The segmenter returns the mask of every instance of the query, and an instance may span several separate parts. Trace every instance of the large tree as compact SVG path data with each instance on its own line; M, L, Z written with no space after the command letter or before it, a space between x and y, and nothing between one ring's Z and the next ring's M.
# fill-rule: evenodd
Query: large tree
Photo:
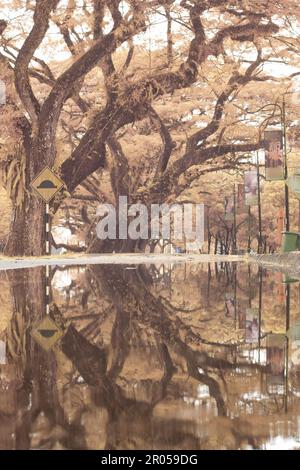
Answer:
M4 15L0 23L1 45L1 78L7 86L7 102L2 108L2 119L13 121L13 129L4 145L6 182L14 206L10 235L5 249L7 255L41 255L44 251L44 204L30 191L30 182L46 165L56 168L68 189L52 203L52 212L95 172L100 191L103 183L101 178L106 174L115 199L121 194L128 195L130 201L161 202L175 198L198 178L204 166L209 163L210 170L235 166L241 155L261 148L261 137L254 124L262 124L276 112L272 107L257 116L257 103L262 100L257 90L263 83L268 91L264 96L267 103L276 85L279 94L287 90L288 82L281 77L280 86L271 75L271 63L276 60L293 66L298 50L298 41L294 32L299 8L295 0L270 1L176 0L95 0L88 2L76 1L41 0L31 1L2 2ZM144 152L138 139L133 138L133 130L138 137L146 133L156 139L156 145ZM139 157L146 169L142 171L134 157L134 142L143 155ZM139 47L165 39L164 44L149 47L146 55ZM155 25L162 17L167 30L158 32ZM163 117L165 104L169 111L169 119ZM190 101L187 108L178 105ZM94 243L92 250L102 249Z

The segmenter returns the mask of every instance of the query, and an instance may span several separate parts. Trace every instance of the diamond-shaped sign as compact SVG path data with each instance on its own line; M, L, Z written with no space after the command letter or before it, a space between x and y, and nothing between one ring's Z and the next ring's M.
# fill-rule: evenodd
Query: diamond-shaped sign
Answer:
M36 192L44 201L44 202L49 203L52 198L57 194L64 185L64 183L49 167L45 167L39 174L31 183L31 186Z
M31 333L33 337L44 350L49 351L59 340L63 336L63 332L61 330L49 316L46 316L39 324L35 325Z

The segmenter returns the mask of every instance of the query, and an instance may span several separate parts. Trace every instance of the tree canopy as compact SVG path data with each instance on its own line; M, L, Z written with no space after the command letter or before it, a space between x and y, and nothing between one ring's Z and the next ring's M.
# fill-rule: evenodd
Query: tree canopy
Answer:
M299 41L297 30L299 26L299 7L297 1L227 1L217 0L195 1L157 0L29 1L16 0L12 2L3 1L0 26L1 42L1 79L6 85L7 99L0 112L5 131L1 138L1 157L6 175L6 185L15 210L24 211L25 206L31 206L30 181L46 165L57 169L67 188L63 196L82 196L108 201L120 194L128 195L132 201L161 202L175 199L208 172L239 167L240 162L250 158L252 152L262 147L262 132L268 124L281 124L277 106L285 95L289 109L288 126L291 139L296 142L298 134L297 110L299 101L297 92ZM55 211L62 202L60 197L54 206Z

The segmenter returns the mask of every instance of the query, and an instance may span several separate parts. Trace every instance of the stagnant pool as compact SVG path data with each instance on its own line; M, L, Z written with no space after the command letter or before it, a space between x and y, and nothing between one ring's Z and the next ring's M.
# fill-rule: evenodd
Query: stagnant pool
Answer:
M176 265L105 265L24 269L0 272L0 449L298 449L300 444L300 286L297 280L276 272L265 271L255 265L218 263L204 264L191 263Z

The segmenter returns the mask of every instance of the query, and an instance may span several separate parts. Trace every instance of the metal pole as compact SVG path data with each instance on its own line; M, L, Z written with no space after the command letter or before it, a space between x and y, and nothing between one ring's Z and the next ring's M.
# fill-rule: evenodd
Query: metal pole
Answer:
M252 292L251 275L251 265L249 262L248 267L248 294L249 294L248 299L248 303L250 310L252 306L252 301L251 296Z
M46 265L46 274L45 281L46 287L45 285L46 302L45 300L46 308L46 315L49 315L50 311L50 272L50 266Z
M233 231L234 231L233 236L233 254L236 254L237 248L237 232L236 215L236 194L235 185L234 183L233 190L233 194L234 210L234 214Z
M49 205L47 202L46 207L45 221L46 239L46 255L49 255L50 253L50 216Z
M233 265L234 275L234 311L235 327L235 331L237 328L237 265L235 264Z
M287 142L286 121L286 107L285 98L283 95L282 112L282 124L283 128L284 146L284 167L285 189L285 230L287 233L290 229L289 207L289 189L287 183L288 173L287 152Z
M205 217L206 223L207 236L208 246L208 254L210 254L211 246L211 241L210 224L210 219L209 212L210 208L209 206L205 206L206 208L206 219Z
M289 355L289 339L287 335L286 338L286 354L285 375L285 411L287 414L288 410L288 390L289 370L289 363L288 359ZM288 282L286 285L285 297L286 317L286 331L287 333L290 328L290 302L291 298L290 289L290 285Z
M250 253L251 249L251 206L248 206L248 253Z
M45 219L46 239L46 255L50 255L51 254L50 243L50 214L49 203L46 203ZM46 277L45 281L46 285L45 289L46 291L46 303L45 301L46 307L46 315L49 315L50 311L50 268L47 264L46 269Z
M259 158L259 154L257 151L257 172L258 192L258 218L259 230L258 249L258 253L262 252L261 251L262 243L262 219L261 202L260 183L260 177Z

